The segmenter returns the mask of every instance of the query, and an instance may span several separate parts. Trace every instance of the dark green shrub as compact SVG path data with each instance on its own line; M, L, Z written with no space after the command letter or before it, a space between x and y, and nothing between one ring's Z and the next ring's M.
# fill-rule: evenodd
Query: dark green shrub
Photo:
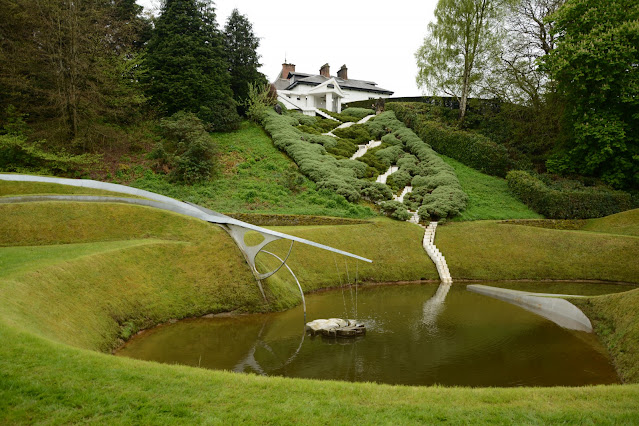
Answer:
M350 107L343 110L342 109L341 115L344 116L357 117L355 118L361 119L369 115L371 115L375 113L375 111L371 109L365 108Z
M321 133L327 133L329 132L339 125L339 123L332 120L326 119L320 119L318 118L314 126Z
M262 120L265 129L271 136L276 147L285 151L298 166L300 171L317 184L318 190L325 190L341 196L350 201L357 201L360 197L359 190L360 186L356 174L361 171L361 167L350 163L341 162L333 156L327 154L327 150L320 144L322 142L328 143L328 139L315 140L320 143L312 143L305 139L315 139L318 135L310 135L301 132L297 126L298 119L285 115L279 115L273 111L267 110ZM337 139L335 148L329 148L329 152L335 149L353 146L355 151L358 147L350 142Z
M633 208L631 195L622 191L616 191L602 187L583 187L570 183L572 187L562 188L559 184L554 187L550 187L540 179L524 171L510 171L507 176L508 185L511 191L533 210L551 219L585 219L605 216Z
M505 147L494 142L482 135L475 133L453 129L435 121L429 121L420 116L415 108L411 108L411 104L392 103L388 106L404 123L415 131L423 141L427 142L440 153L453 158L469 166L488 174L504 177L512 166L512 162Z
M375 154L386 166L386 168L396 163L400 157L405 153L401 146L395 146L391 146L377 150Z
M340 138L348 139L357 144L366 144L372 139L370 134L366 125L358 125L356 124L346 128L334 129L333 134Z
M390 217L398 220L405 221L409 219L411 215L407 210L405 206L401 203L396 201L385 201L380 203L380 207L385 214Z
M361 196L373 202L377 202L385 200L391 200L393 193L390 188L386 185L382 183L376 182L362 181L362 186L360 190Z
M422 204L418 211L418 214L422 220L432 219L436 220L444 218L449 218L457 215L465 209L468 197L461 189L454 186L445 185L436 187L431 193L424 196Z
M458 183L457 177L452 173L443 171L436 174L424 176L420 175L416 176L412 179L411 184L413 188L424 187L428 190L431 191L440 186L444 186L448 185L453 186L457 185Z
M217 164L216 160L217 148L210 135L206 132L204 124L195 114L181 111L168 118L162 119L160 123L160 132L163 138L151 153L151 158L158 160L157 167L160 171L168 172L171 179L178 182L189 184L210 179L214 175Z
M458 214L465 208L468 197L463 191L453 169L445 163L433 149L397 119L392 111L387 111L369 121L369 129L374 132L378 129L383 129L382 132L392 132L395 137L399 139L411 154L406 154L396 161L400 169L388 177L387 184L397 191L413 182L419 184L407 198L407 204L413 206L419 205L423 218L431 217L440 218L451 217Z
M376 155L379 151L379 147L370 149L362 156L356 159L366 164L371 168L374 169L372 177L383 173L387 170L391 163L388 163Z
M399 190L410 184L411 180L411 175L406 171L401 169L396 172L389 175L387 179L387 185L395 190Z
M322 109L320 110L332 117L342 122L356 122L360 120L360 118L354 116L350 116L342 113L338 113L326 110L327 109Z
M389 114L383 113L370 120L365 123L372 137L379 140L387 134L392 133L392 126L397 127L397 120L394 114Z
M298 121L300 125L310 126L314 126L316 122L318 119L315 117L305 115L299 112L297 112L291 111L291 113Z
M381 137L381 139L382 143L387 145L394 146L403 146L403 145L402 141L392 134L386 134Z
M42 142L37 142L29 143L23 136L11 135L0 135L0 172L35 173L74 176L79 172L86 169L89 166L98 162L100 157L95 155L86 154L80 155L73 155L65 153L53 153L47 152L42 149Z
M303 139L309 142L322 145L327 149L337 147L338 141L335 137L320 135L314 135L304 134Z
M367 171L368 167L366 164L356 160L344 159L338 159L338 163L340 167L353 170L357 178L361 178L366 176Z
M299 125L298 128L301 131L308 134L320 135L326 132L322 132L315 127L316 126L303 125Z
M346 139L337 138L336 143L333 147L327 148L327 152L328 152L338 157L342 157L348 159L358 150L358 145L350 140Z

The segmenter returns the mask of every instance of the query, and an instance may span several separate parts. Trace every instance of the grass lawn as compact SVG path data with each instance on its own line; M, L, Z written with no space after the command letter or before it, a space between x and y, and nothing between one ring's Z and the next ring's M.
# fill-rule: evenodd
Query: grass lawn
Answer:
M535 219L543 217L530 209L523 203L510 193L505 179L487 175L465 165L451 158L441 155L442 159L448 164L453 167L463 189L469 196L467 207L461 214L452 220L457 221L501 219Z

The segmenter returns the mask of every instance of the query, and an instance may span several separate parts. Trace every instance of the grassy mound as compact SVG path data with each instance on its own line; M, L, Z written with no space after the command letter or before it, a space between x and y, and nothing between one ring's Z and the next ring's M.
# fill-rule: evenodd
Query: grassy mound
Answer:
M607 347L612 357L617 371L624 383L639 383L639 364L638 360L639 348L639 298L639 289L628 292L594 297L584 300L573 300L572 302L582 309L592 321L596 332Z
M588 220L586 225L582 228L585 230L605 233L622 235L639 236L639 209L635 209L600 218Z
M639 283L639 241L636 237L595 233L591 232L548 229L484 221L454 223L444 226L438 227L435 243L445 255L452 275L454 279L533 279L538 280L549 279L617 281Z
M0 302L0 315L5 321L42 336L79 347L107 352L121 339L140 329L172 319L230 310L260 311L265 309L254 280L235 244L220 228L175 214L143 207L114 204L62 203L31 203L0 206L0 245L8 246L0 248L0 286L3 296Z

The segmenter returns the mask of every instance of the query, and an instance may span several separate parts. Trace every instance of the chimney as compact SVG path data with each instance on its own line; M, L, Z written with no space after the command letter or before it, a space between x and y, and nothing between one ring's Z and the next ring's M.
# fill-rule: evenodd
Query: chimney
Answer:
M282 64L282 71L280 77L282 79L288 79L288 74L292 72L295 72L295 66L294 64L290 64L286 62Z
M320 75L326 77L326 78L330 78L330 68L328 63L325 63L320 69Z
M338 72L337 74L338 78L345 80L348 80L347 73L347 69L346 65L342 65L342 66Z

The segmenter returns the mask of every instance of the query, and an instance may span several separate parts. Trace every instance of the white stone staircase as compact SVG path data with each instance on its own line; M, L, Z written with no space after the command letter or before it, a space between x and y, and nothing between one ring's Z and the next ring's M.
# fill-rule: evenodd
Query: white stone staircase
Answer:
M390 168L383 174L378 176L376 180L376 182L385 184L389 175L399 170L400 169L396 166L390 166Z
M419 217L417 212L408 210L412 215L408 222L416 224L425 229L425 233L423 239L423 247L436 266L440 279L443 284L452 284L453 281L448 267L445 258L434 243L437 222L432 222L426 227L419 224ZM357 151L351 158L353 160L362 156L370 149L381 145L382 141L370 141L368 144L360 145ZM399 170L399 166L390 166L386 172L377 177L376 182L385 184L389 175ZM404 197L412 191L412 186L406 186L402 191L399 196L393 195L393 201L403 202ZM375 115L369 115L358 122L357 124L363 124ZM349 127L355 123L348 122L340 125L336 128L344 128ZM332 132L323 134L329 136L336 137ZM322 116L327 116L332 119L328 114L321 113ZM318 110L318 113L322 112Z
M370 149L380 146L383 143L380 141L370 141L366 144L360 145L358 145L358 149L353 155L350 159L353 160L357 158L361 157L366 154L366 152Z
M437 225L437 222L432 222L425 228L425 232L423 240L423 247L433 262L435 263L441 282L449 284L453 282L445 258L434 244L435 233Z

